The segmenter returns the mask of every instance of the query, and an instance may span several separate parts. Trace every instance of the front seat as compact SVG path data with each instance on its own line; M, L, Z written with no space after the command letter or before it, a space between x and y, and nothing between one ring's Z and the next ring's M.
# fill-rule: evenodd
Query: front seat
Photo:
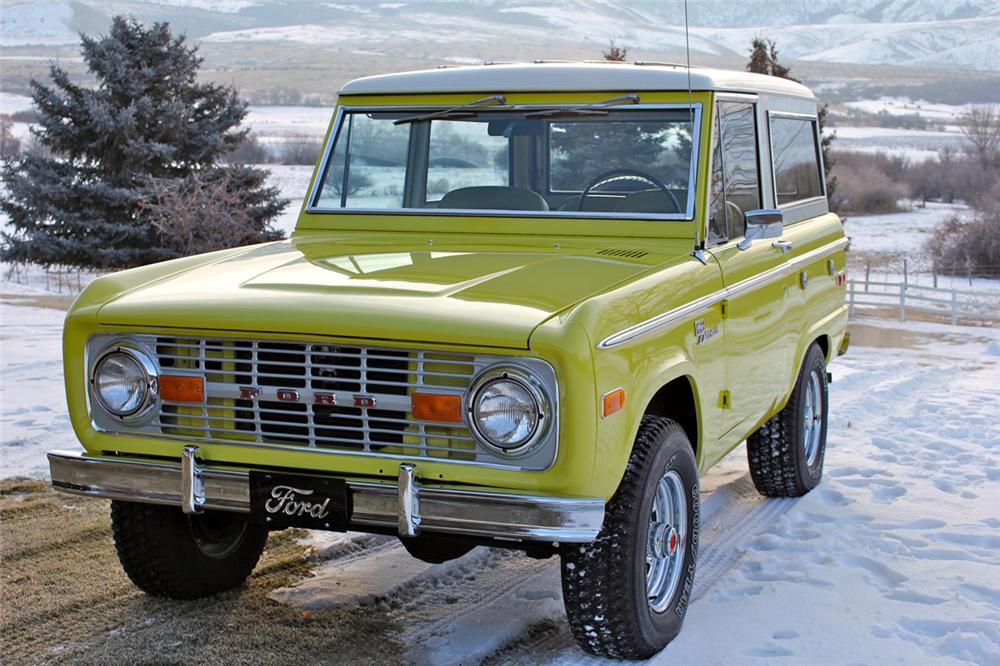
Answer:
M658 188L631 193L619 202L616 208L616 212L664 214L681 213L670 197Z
M464 210L473 209L547 211L549 207L544 198L536 192L521 188L501 186L472 186L452 190L446 193L437 205L438 209L455 209Z

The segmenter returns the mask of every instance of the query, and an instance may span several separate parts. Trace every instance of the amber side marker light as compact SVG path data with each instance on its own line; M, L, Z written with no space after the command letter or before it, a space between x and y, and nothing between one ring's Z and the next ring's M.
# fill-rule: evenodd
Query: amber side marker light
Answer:
M625 400L625 391L621 388L617 388L603 395L603 416L607 417L616 412L624 408Z
M178 402L204 402L204 380L200 377L176 376L164 375L159 378L159 387L160 397L164 400Z
M414 419L443 422L458 423L462 422L462 399L460 395L443 394L414 393L411 398L412 414Z

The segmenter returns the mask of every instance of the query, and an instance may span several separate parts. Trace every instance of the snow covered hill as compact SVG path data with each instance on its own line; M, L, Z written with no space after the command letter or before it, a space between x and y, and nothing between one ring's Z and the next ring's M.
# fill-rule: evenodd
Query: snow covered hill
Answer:
M415 45L436 59L469 55L451 52L448 45L478 43L523 45L527 53L542 45L603 47L611 37L637 50L680 54L684 44L684 12L681 0L406 0L391 2L348 0L336 3L298 2L287 0L102 0L6 2L0 21L0 44L5 46L75 44L78 32L99 31L110 15L127 11L142 20L167 20L193 37L213 42L286 42L322 45L330 49L388 55L412 52ZM751 37L762 33L777 39L786 58L834 62L1000 70L1000 3L995 0L847 0L723 2L716 0L688 0L693 53L720 56L743 55Z

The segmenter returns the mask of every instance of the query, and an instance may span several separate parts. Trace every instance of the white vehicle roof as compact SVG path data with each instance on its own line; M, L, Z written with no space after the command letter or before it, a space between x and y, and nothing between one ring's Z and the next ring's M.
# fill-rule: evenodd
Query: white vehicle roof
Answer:
M576 91L686 91L688 87L688 68L682 65L654 63L562 62L448 67L365 77L348 82L341 91L341 95L479 92L490 93ZM693 67L689 70L691 90L701 91L758 92L782 94L814 99L813 93L803 85L787 79L745 72Z

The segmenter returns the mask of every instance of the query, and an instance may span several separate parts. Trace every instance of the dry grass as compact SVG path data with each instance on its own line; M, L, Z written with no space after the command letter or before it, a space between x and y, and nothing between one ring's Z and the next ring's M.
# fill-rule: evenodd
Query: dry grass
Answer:
M401 649L393 637L397 628L375 609L315 613L307 617L301 612L267 600L268 592L307 575L309 565L292 532L273 533L257 570L242 589L197 602L176 602L148 597L133 587L119 567L111 537L107 502L57 494L40 481L0 480L0 662L7 665L49 662L92 664L149 664L400 663Z

